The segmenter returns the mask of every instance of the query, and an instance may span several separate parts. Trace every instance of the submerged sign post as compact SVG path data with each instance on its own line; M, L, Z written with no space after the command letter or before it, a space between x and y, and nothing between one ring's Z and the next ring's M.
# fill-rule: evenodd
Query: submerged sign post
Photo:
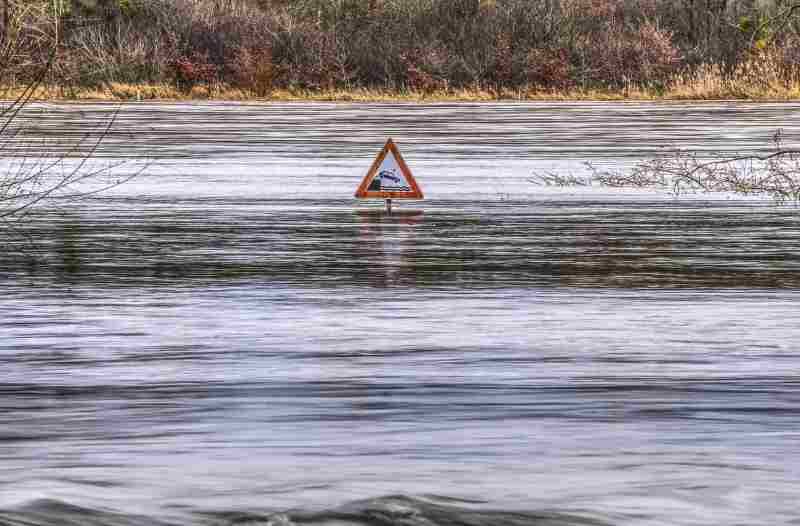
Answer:
M355 193L356 198L377 198L386 200L387 211L391 213L391 199L423 199L423 194L420 188L402 157L395 143L390 138L377 157Z

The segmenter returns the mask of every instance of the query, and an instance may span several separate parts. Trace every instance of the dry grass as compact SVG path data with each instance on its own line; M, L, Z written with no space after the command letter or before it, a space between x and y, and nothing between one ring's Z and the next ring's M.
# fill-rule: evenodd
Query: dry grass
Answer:
M545 89L537 88L490 90L478 88L425 91L407 90L397 91L363 88L320 90L280 89L271 91L266 97L259 97L254 91L222 85L212 86L195 86L187 91L170 84L138 84L110 83L102 87L77 87L41 86L35 98L41 100L66 101L144 101L148 100L177 101L203 100L268 101L394 102L476 102L510 100L529 101L625 101L720 100L781 101L800 100L800 79L782 72L768 60L754 60L743 62L732 74L724 74L719 66L711 65L701 66L694 71L673 77L665 89L660 90L632 85L621 89ZM0 91L5 99L13 99L21 93L22 87L0 87Z
M61 87L47 86L40 87L35 99L55 101L139 101L154 100L159 101L221 100L238 101L281 101L380 102L478 102L518 100L523 101L591 101L657 100L669 98L652 91L631 88L625 91L603 90L554 90L530 89L510 90L461 89L426 91L403 90L399 91L358 88L347 90L274 90L266 97L259 97L252 91L224 86L208 88L197 85L188 92L167 84L133 84L112 83L102 88ZM14 99L23 88L0 87L0 91L6 99Z
M258 97L253 91L225 86L204 87L196 86L189 91L183 91L170 84L135 84L111 83L101 88L93 87L68 87L44 86L40 88L36 98L42 100L67 101L126 101L165 100L172 101L195 100L217 100L250 101L258 100L283 101L379 102L446 102L450 101L473 102L507 100L530 100L553 101L584 100L624 100L628 98L653 99L654 95L643 92L633 91L629 93L593 90L576 90L566 91L530 89L524 90L511 90L459 89L428 91L405 90L399 91L359 88L347 90L292 90L284 89L274 90L266 97ZM6 98L14 98L23 88L8 87L1 90Z
M665 95L667 98L681 100L732 99L755 100L800 100L800 78L797 68L783 60L780 55L781 49L767 49L750 55L747 59L738 64L731 73L725 74L718 65L704 65L692 72L677 76L671 80L669 89Z

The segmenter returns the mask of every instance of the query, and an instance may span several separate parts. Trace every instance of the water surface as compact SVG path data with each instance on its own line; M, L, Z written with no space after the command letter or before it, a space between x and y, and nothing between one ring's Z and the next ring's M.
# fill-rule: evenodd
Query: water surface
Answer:
M800 137L800 104L464 104L460 105L234 104L126 104L98 153L101 160L148 159L142 176L94 199L41 210L15 232L4 232L11 245L0 258L0 524L492 524L800 524L796 501L800 480L800 360L796 352L800 331L800 219L797 208L721 195L670 196L653 192L534 186L532 172L583 173L583 160L621 169L670 145L724 152L763 151L779 127L788 146ZM387 135L394 137L427 195L426 202L399 205L403 213L388 217L351 196ZM46 106L32 133L58 151L115 107L89 104Z

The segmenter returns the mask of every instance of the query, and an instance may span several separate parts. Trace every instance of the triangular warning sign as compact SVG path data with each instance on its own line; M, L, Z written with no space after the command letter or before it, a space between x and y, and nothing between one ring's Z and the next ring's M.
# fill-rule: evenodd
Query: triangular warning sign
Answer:
M393 141L389 139L373 163L356 192L355 197L360 198L405 199L423 199L423 194Z

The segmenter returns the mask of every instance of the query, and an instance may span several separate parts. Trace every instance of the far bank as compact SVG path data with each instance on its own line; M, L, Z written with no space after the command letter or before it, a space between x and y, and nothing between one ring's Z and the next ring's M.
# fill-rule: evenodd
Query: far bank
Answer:
M725 78L710 71L702 75L679 79L664 90L638 86L616 89L558 89L524 88L489 89L475 88L427 90L397 90L360 88L344 89L278 89L260 93L250 90L223 85L197 85L185 90L171 84L133 84L112 82L99 86L40 86L32 99L43 101L189 101L195 100L300 102L305 101L348 102L459 102L517 101L699 101L732 100L760 102L800 101L800 82L769 82L768 78L756 83L745 79ZM13 100L25 93L26 86L0 86L4 99Z

